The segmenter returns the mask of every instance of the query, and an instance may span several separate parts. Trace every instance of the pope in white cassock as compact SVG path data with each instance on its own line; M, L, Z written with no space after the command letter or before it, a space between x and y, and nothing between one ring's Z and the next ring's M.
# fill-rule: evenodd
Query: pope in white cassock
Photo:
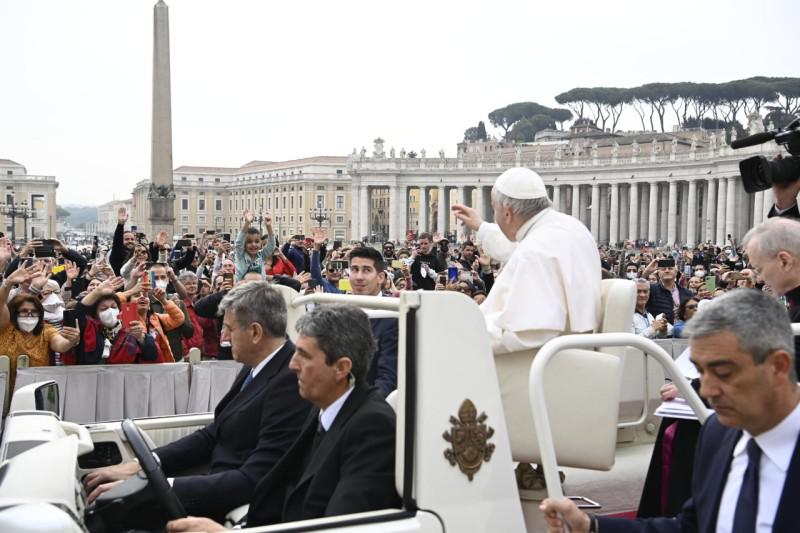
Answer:
M481 308L485 315L495 354L539 348L547 341L565 332L591 332L597 325L600 317L601 267L597 245L588 229L577 219L552 209L543 181L538 174L527 168L518 167L507 170L499 176L492 190L492 201L496 223L484 222L473 208L455 204L452 208L460 221L477 232L477 239L483 245L484 253L506 264Z
M528 391L528 380L530 365L538 349L550 339L568 332L592 332L600 320L601 274L600 257L593 236L579 220L552 209L542 178L530 169L518 167L507 170L499 176L492 190L492 202L496 223L485 222L474 209L461 205L452 206L455 215L463 224L476 232L485 254L505 264L485 301L480 307L484 314L493 349L514 460L531 471L527 464L536 461L538 447L535 442ZM518 468L521 489L542 488L543 479L540 470L529 483Z

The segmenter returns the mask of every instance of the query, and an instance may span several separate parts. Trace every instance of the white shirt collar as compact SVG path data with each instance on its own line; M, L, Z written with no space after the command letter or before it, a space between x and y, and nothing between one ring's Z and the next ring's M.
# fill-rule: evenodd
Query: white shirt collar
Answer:
M787 472L791 462L800 431L800 402L794 410L777 425L771 429L755 437L756 442L763 453L783 472ZM753 437L745 431L734 449L734 457L745 452L747 443Z
M340 410L354 388L352 385L345 393L325 409L320 411L320 423L325 431L329 430Z
M270 360L272 360L277 353L284 347L285 343L276 350L269 355L260 363L256 367L251 370L251 374L254 379L262 369L268 364Z
M533 226L549 211L548 207L541 212L524 223L519 229L516 234L516 241L521 242L525 237Z

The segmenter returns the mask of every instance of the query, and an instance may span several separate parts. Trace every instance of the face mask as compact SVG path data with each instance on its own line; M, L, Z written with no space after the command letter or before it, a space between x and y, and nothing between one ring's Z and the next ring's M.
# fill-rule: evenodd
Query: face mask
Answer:
M163 290L166 290L169 283L168 281L164 280L157 280L156 283L156 287Z
M103 325L106 327L112 327L116 325L119 313L119 309L110 307L98 313L98 317Z
M704 270L698 270L696 271L695 272L695 276L701 278L705 277L706 274Z
M627 272L626 276L629 280L633 280L637 279L637 273L635 272Z
M42 305L45 310L54 313L59 312L57 311L65 305L59 296L53 293L49 295L42 301Z
M60 307L56 307L56 311L50 311L46 309L44 315L44 319L49 322L61 322L63 319L64 310Z
M39 317L19 317L17 320L17 325L20 330L27 333L31 332L35 329L39 322Z

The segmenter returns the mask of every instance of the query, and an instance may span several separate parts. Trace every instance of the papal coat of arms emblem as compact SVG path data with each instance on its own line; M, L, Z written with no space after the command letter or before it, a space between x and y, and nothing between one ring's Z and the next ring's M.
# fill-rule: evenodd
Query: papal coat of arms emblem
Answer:
M487 442L494 435L494 429L484 423L488 418L486 414L482 413L478 416L476 407L469 399L465 399L458 410L458 420L451 415L450 420L452 428L443 433L443 438L452 445L443 452L445 457L454 467L457 463L460 470L472 481L474 476L480 469L484 461L489 462L496 446Z

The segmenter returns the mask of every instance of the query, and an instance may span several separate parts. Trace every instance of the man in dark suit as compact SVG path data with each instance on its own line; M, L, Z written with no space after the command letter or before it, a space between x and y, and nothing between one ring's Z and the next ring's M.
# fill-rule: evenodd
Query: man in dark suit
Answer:
M228 293L220 304L220 312L224 314L222 333L223 340L230 340L234 359L243 363L244 367L230 389L217 406L213 423L177 441L154 450L166 475L175 476L189 469L208 465L208 474L174 477L171 484L187 512L222 519L228 511L251 501L256 484L278 461L296 438L311 407L298 393L297 380L289 368L289 363L296 347L286 339L287 310L282 296L265 282L255 281L239 285ZM115 484L139 472L139 464L134 462L101 469L88 475L85 482L90 502Z
M317 406L308 417L299 437L278 464L257 485L246 522L248 527L397 507L401 504L394 483L395 429L395 413L377 391L366 384L365 377L375 347L366 313L356 307L337 304L317 307L299 320L296 326L299 336L290 368L297 374L300 396ZM168 523L168 531L222 531L224 527L205 518L188 517Z
M754 289L737 289L715 300L696 315L686 326L690 337L691 356L701 375L700 393L717 413L706 421L699 435L692 484L692 496L677 517L630 520L588 516L568 500L545 500L541 505L551 532L563 531L565 521L574 533L597 531L608 532L701 532L728 531L736 533L773 531L780 533L795 532L800 521L800 509L796 503L800 495L800 397L794 365L794 342L789 319L785 307L772 297Z
M370 318L371 328L377 347L372 363L367 374L367 383L376 386L385 398L396 388L397 373L398 319L393 317ZM380 252L370 247L357 247L352 249L349 255L350 263L350 281L353 295L365 296L384 296L381 289L386 278L386 265Z

